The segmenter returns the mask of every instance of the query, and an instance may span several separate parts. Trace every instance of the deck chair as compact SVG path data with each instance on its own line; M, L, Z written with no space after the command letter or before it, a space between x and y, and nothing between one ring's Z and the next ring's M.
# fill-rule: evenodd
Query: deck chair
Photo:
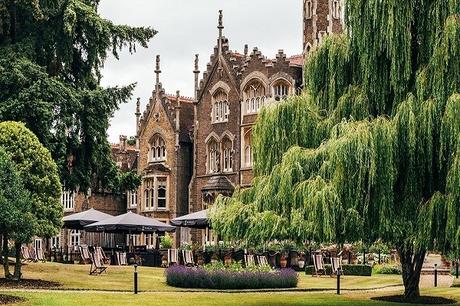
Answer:
M194 266L195 264L192 251L190 250L182 250L183 259L185 267L186 266Z
M178 250L176 249L168 249L168 266L170 266L178 263Z
M332 271L331 276L336 275L337 275L339 268L341 271L341 275L343 275L342 268L342 256L337 256L339 257L331 257L331 263Z
M80 245L79 248L80 255L82 259L82 261L86 264L92 263L91 262L91 256L87 245Z
M314 268L314 271L312 271L312 276L314 276L316 274L317 277L322 275L326 275L326 271L323 264L323 255L320 253L313 253L312 256Z
M99 257L103 263L109 265L110 263L110 258L106 256L105 252L103 251L102 247L95 247L94 250L94 252L98 254Z
M37 261L46 262L46 257L45 259L44 253L42 248L38 248L36 251L36 255Z
M30 248L29 246L29 260L35 262L37 262L38 261L37 254L35 247L31 246Z
M268 261L266 256L262 255L257 257L258 265L264 267L265 267L269 266Z
M117 264L121 266L122 265L128 265L127 261L127 257L126 252L116 252Z
M29 248L27 246L23 245L21 247L21 254L24 262L27 261L31 261L30 257Z
M244 258L246 267L249 266L254 266L255 264L254 255L246 254L245 253Z
M90 256L91 260L90 273L88 274L93 275L98 275L104 272L106 272L107 267L105 266L102 258L101 257L100 253L96 252L96 249Z

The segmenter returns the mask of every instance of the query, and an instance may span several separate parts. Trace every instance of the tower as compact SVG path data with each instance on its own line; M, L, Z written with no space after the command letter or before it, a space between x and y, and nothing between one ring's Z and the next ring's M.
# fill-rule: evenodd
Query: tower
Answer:
M334 33L340 33L342 30L342 0L303 0L303 45L304 55L306 55L312 50L316 49L322 42L325 36Z

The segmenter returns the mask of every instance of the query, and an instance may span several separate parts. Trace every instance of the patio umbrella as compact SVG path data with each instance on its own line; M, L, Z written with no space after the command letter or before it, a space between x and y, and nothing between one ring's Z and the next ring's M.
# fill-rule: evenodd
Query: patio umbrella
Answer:
M83 228L87 231L113 233L137 234L144 233L153 233L158 231L163 232L165 231L170 232L175 230L175 227L159 221L153 218L149 218L130 212L124 214L106 219L86 226Z
M84 226L97 222L113 217L111 215L107 214L91 208L91 209L82 212L69 215L63 218L63 227L68 229L79 230L84 229Z
M209 228L209 224L207 214L208 216L208 210L203 210L201 211L195 212L190 214L179 217L172 220L171 219L171 224L182 227L195 228L202 229Z

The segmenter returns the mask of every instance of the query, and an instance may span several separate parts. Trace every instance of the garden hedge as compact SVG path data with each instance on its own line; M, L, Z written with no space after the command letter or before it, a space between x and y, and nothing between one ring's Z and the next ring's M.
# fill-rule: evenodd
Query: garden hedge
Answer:
M224 270L209 271L199 267L193 268L177 265L172 266L165 270L166 281L168 285L176 287L185 288L223 289L251 289L274 288L292 288L297 286L298 280L297 272L291 269L284 269L267 272L236 272Z
M361 276L371 276L372 274L372 267L368 265L364 265L359 264L355 265L342 265L342 270L344 275ZM305 267L305 273L310 275L313 274L314 268L313 264ZM326 268L326 274L330 275L332 271L331 265L327 264L323 266Z

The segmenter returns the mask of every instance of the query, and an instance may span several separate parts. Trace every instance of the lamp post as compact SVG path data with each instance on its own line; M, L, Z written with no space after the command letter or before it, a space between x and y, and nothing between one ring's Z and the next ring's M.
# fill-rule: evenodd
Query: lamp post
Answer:
M437 287L438 282L437 275L437 264L435 264L434 267L434 287Z
M456 277L458 280L459 276L459 262L457 259L456 264Z
M341 273L341 269L340 266L337 270L337 295L340 295L340 281Z
M134 294L138 294L138 277L137 264L138 263L134 264Z

